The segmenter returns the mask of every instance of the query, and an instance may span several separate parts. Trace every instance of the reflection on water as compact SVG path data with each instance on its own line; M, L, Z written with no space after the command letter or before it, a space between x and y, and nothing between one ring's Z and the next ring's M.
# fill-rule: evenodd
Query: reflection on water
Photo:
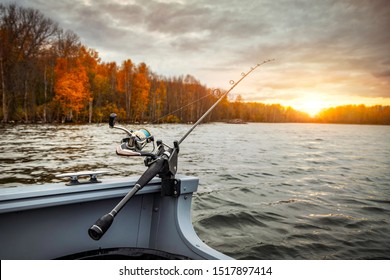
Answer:
M390 126L323 125L309 124L254 124L242 125L208 124L200 126L182 143L179 158L179 172L200 177L200 187L193 204L193 223L200 237L212 247L236 258L255 259L355 259L390 258L390 144ZM123 135L120 131L110 130L107 125L20 125L0 127L0 186L5 187L59 181L54 174L87 170L110 170L113 176L140 175L145 169L142 158L127 158L116 156L115 148ZM188 125L155 125L147 127L156 137L169 143L180 138L189 129Z

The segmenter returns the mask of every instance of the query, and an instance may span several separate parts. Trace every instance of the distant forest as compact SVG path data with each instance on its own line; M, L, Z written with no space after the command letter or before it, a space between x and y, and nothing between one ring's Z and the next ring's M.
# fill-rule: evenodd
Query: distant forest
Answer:
M114 62L102 62L97 51L89 48L81 43L79 38L73 31L65 31L52 20L44 16L40 11L12 4L6 5L0 4L0 83L1 101L0 118L4 123L13 122L41 122L45 123L64 122L105 122L110 112L116 112L122 121L131 123L140 122L178 122L182 123L195 122L219 97L224 91L209 88L191 75L175 77L165 77L153 72L145 63L135 65L129 58L118 65ZM247 122L315 122L338 123L379 124L390 124L390 106L376 106L372 107L349 105L324 110L315 118L311 118L308 114L276 104L270 105L252 102L244 102L239 94L235 100L224 99L205 121L225 121L237 119Z

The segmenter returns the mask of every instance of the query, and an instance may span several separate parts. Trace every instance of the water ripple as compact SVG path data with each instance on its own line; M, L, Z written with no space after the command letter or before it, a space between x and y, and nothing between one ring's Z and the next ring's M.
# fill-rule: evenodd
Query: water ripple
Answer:
M198 234L208 245L233 257L243 259L390 259L390 148L388 141L390 134L390 126L319 125L315 124L253 124L241 125L207 124L200 126L181 144L179 158L179 173L200 177L199 189L193 200L193 223ZM54 174L86 170L106 169L112 172L111 177L140 175L145 169L142 158L125 158L116 156L115 149L123 134L109 129L106 125L1 125L0 130L0 186L9 187L59 181ZM156 137L170 143L179 138L189 129L190 125L155 125L147 127Z

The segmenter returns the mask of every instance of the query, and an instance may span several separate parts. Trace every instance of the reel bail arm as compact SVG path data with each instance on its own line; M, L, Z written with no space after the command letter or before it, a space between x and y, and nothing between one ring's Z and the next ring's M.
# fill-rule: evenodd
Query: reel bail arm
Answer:
M121 130L127 133L128 137L123 138L121 144L117 147L116 151L117 155L126 156L147 156L156 157L152 152L155 150L154 138L149 131L143 128L136 131L128 130L125 128L120 126L116 126L116 120L117 114L111 113L109 117L109 127ZM153 151L151 152L143 152L142 150L147 144L153 142Z

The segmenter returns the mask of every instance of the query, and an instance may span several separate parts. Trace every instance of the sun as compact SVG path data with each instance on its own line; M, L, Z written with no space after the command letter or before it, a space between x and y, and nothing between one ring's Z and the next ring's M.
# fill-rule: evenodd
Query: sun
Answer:
M295 100L293 107L298 110L304 112L308 114L312 117L314 117L322 110L326 108L327 108L328 104L321 98L319 97L307 96Z
M322 110L326 107L323 102L320 101L322 100L309 99L307 100L303 100L302 104L299 109L307 113L312 117L314 117Z

